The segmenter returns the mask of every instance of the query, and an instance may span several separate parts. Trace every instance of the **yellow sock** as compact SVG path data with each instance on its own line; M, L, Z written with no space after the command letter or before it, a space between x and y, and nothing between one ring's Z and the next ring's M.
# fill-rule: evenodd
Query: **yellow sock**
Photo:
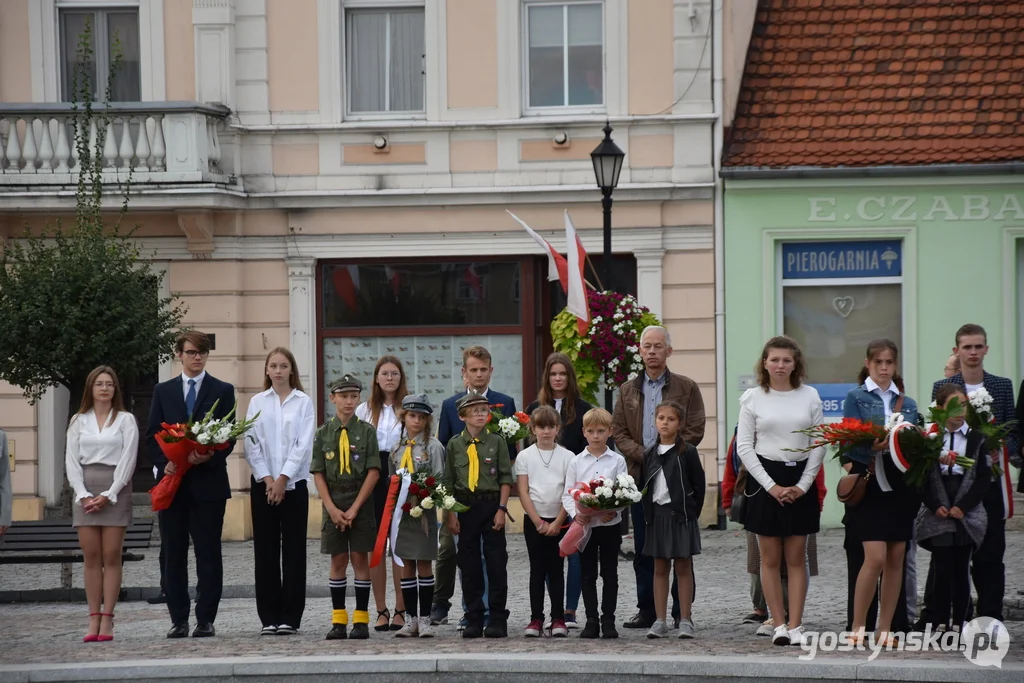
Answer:
M369 624L369 615L368 611L364 610L354 610L353 615L353 624Z
M332 612L332 624L337 624L348 625L348 614L346 609L334 609ZM358 612L356 612L356 616L358 620ZM368 614L365 611L364 614Z

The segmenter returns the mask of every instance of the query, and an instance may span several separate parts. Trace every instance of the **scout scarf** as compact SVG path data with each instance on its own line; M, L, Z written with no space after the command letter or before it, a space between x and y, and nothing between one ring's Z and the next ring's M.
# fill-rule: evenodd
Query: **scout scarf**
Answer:
M479 458L477 450L477 445L481 441L473 437L467 449L467 454L469 459L468 478L468 486L470 491L474 492L477 486L479 475Z
M410 473L415 472L415 466L413 456L413 449L416 443L416 439L408 439L406 442L406 447L400 462L399 469L403 469Z
M341 434L339 440L339 449L340 455L339 472L345 474L351 474L351 465L350 461L351 455L351 450L348 437L347 428L343 426L341 430Z

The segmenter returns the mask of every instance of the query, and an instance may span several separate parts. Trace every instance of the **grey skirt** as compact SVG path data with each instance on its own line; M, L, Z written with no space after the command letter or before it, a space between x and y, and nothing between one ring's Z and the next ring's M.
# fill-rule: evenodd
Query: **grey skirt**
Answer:
M73 527L92 526L129 527L132 521L132 485L130 480L117 495L117 504L108 504L101 512L86 513L82 505L75 503L73 507ZM106 465L94 464L83 466L83 478L86 489L95 496L109 489L113 483L115 467Z
M670 559L679 558L688 558L701 553L699 525L696 519L686 519L666 506L654 503L652 516L647 520L645 541L642 554L649 557Z
M400 522L396 542L392 552L404 561L433 561L437 559L438 547L438 525L436 519L436 512L432 510L417 520L404 513Z

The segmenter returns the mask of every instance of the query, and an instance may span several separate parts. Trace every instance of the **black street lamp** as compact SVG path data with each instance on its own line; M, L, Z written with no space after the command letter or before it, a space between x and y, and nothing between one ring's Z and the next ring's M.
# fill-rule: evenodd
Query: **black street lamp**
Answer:
M609 291L615 291L612 273L612 244L611 235L612 223L611 219L612 193L618 184L625 154L611 139L612 128L607 121L603 130L605 137L591 153L597 184L603 195L602 203L604 224L603 229L604 248L603 253L603 266L604 288Z

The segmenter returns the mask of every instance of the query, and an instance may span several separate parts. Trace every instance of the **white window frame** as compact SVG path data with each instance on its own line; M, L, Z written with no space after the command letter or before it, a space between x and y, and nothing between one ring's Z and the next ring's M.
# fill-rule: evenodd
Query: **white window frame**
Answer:
M426 6L426 0L334 0L341 2L340 23L339 29L340 33L339 68L341 80L340 92L345 120L357 121L364 120L416 120L425 119L427 115L430 82L428 65L430 50L429 12ZM416 8L423 9L424 31L424 55L422 62L424 85L423 109L415 111L352 112L351 107L351 99L349 95L350 67L347 50L348 34L347 30L348 22L347 15L348 11L373 10L381 11ZM390 64L390 44L387 57ZM386 91L386 99L390 98L390 93ZM389 77L387 69L385 77Z
M66 85L69 90L73 84L73 74L63 73L68 60L60 52L67 43L62 16L65 12L88 13L102 17L111 12L134 10L139 24L139 36L141 44L141 20L138 15L138 4L91 6L85 6L80 3L68 4L58 4L58 55L60 74L60 89L61 97L69 102L73 94L64 90ZM94 47L94 59L96 71L97 91L94 95L95 101L101 101L107 86L110 68L109 46L111 38L105 21L97 21L93 25ZM140 70L139 94L141 99L141 81L142 75Z
M59 10L66 9L82 10L97 9L136 8L139 16L141 102L158 102L166 100L166 85L164 31L164 0L29 0L29 28L33 102L62 102Z
M586 114L600 114L608 111L609 93L609 79L608 58L609 46L608 23L608 13L610 9L606 0L529 0L522 3L521 20L521 52L520 56L521 94L524 115L532 116ZM596 105L536 107L531 105L529 89L530 84L529 43L529 8L540 6L560 6L565 8L563 16L563 90L568 101L567 91L569 86L567 78L568 60L568 9L569 5L597 5L601 7L602 22L601 26L602 54L602 86L603 104Z

